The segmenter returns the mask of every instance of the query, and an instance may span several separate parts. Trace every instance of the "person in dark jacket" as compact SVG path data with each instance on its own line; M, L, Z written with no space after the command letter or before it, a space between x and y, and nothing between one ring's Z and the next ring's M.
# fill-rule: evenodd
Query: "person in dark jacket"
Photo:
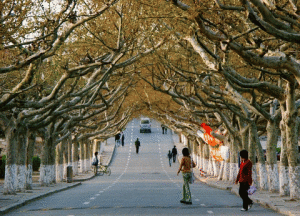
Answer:
M125 136L123 132L122 131L121 136L122 146L124 146Z
M172 150L173 159L173 163L177 162L176 161L177 151L177 149L175 145L174 146Z
M252 163L248 158L248 152L247 150L243 150L241 151L240 152L241 162L239 172L236 179L235 183L237 184L238 183L240 184L239 189L239 194L243 201L243 208L240 210L243 211L247 211L252 207L253 203L253 201L249 198L248 194L248 190L252 184Z
M172 161L171 163L173 155L170 149L167 155L169 160L169 165L171 168Z
M139 152L140 142L138 138L137 138L136 142L135 140L136 151L137 155Z

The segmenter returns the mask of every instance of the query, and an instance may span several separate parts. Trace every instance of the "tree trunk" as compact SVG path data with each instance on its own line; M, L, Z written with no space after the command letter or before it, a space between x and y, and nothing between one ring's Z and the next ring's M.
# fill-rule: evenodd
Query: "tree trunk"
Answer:
M233 136L230 142L230 152L231 152L230 156L229 173L229 181L234 182L236 179L238 172L238 153L237 155L238 149L237 151L238 147L237 142Z
M26 188L26 170L27 172L26 165L26 150L28 139L28 128L19 124L17 130L18 130L17 145L17 156L16 154L17 160L17 180L18 178L17 187L17 191L24 192L25 192Z
M27 153L26 160L26 166L27 170L26 175L26 189L28 190L32 190L32 176L33 170L32 163L32 159L34 155L34 149L36 141L36 136L35 132L30 132L28 138L28 143L26 153Z
M54 141L52 136L53 132L53 124L49 125L45 134L43 138L44 139L44 143L42 153L40 171L40 184L43 186L49 186L50 184L55 183L55 148Z
M49 186L52 182L53 184L53 170L55 165L54 165L50 155L52 151L51 150L52 147L53 149L53 145L52 138L48 138L50 139L46 139L44 144L43 147L41 160L40 173L40 184L43 186Z
M80 140L80 169L81 173L85 173L86 170L85 165L84 154L85 156L84 151L84 144L83 140Z
M72 146L72 154L73 160L72 158L73 163L72 161L73 165L72 163L73 169L73 174L74 176L78 174L78 148L79 144L77 139L75 138L73 143Z
M283 121L282 119L280 124L281 136L281 149L280 158L279 177L279 192L280 196L288 196L290 192L289 189L289 177L288 172L289 174L288 163L287 155L286 140L286 135L285 126ZM281 109L283 109L283 105L281 105Z
M298 125L297 110L295 104L295 83L289 82L287 86L286 111L282 115L283 122L285 127L286 135L286 139L287 153L289 168L289 180L290 194L290 198L295 199L300 198L300 167L298 163L298 131L297 129Z
M5 136L7 144L7 155L5 169L5 174L4 189L3 193L6 194L16 194L17 180L17 156L16 158L17 152L17 142L18 132L16 128L15 124L13 120L11 120L5 131Z
M64 172L63 159L63 152L62 143L61 141L58 145L57 143L56 150L56 182L63 182L64 176L63 177Z
M89 171L89 154L88 150L89 148L86 138L84 141L84 162L85 172Z
M277 162L277 158L276 151L278 139L278 119L279 121L278 117L276 122L276 120L269 120L267 124L267 148L266 150L267 168L268 184L270 193L271 192L278 192L279 188L279 176Z
M67 147L68 153L68 166L72 166L72 139L71 135L67 138L67 142L68 148Z
M63 178L65 179L67 178L67 174L68 158L68 143L66 139L64 139L63 141L62 139L62 143L63 159Z

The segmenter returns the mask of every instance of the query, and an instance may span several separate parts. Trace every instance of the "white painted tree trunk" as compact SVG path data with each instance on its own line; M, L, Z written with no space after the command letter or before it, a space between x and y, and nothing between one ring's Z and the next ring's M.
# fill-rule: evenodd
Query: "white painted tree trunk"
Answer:
M229 164L226 160L224 163L223 174L222 178L223 180L224 181L228 181L229 180L230 172L230 162Z
M78 175L78 161L74 161L72 162L73 172L73 176Z
M80 171L81 173L85 173L86 169L85 168L85 164L84 159L80 159Z
M257 166L258 164L259 170L259 185L260 189L265 190L269 189L268 188L268 184L267 186L268 180L267 172L265 164L258 163Z
M202 168L205 173L208 173L208 168L209 160L204 158L203 158L203 167Z
M213 159L212 158L213 169L213 173L215 174L213 174L216 178L219 174L219 168L220 170L219 166L219 162Z
M41 164L40 169L40 177L39 181L42 186L49 186L51 184L52 180L52 165L45 165Z
M67 177L67 169L68 163L67 162L63 164L63 178L66 179Z
M288 166L279 166L279 192L280 196L288 196L289 194L290 189L289 188L289 170Z
M220 167L218 178L218 180L222 180L224 169L224 165L225 161L222 161Z
M56 182L56 166L54 165L50 165L50 184L55 184Z
M211 156L208 162L208 174L212 176L214 175L213 166Z
M299 199L300 197L300 166L294 166L296 167L290 166L289 165L289 170L290 188L290 198L293 199Z
M4 190L4 194L16 194L16 190L17 180L17 165L15 164L11 164L13 165L6 165L5 168L5 173Z
M253 184L257 187L259 187L259 183L258 179L257 174L258 173L256 164L255 163L252 167L252 178Z
M26 166L24 165L18 165L17 168L17 191L21 192L25 192L26 188Z
M26 189L28 190L32 190L32 186L33 180L32 182L33 169L31 164L29 164L27 165L26 176Z
M64 168L63 164L57 164L56 167L56 182L63 182L64 176Z
M279 176L278 167L276 163L275 165L271 166L273 165L269 165L265 166L267 167L267 173L268 181L269 191L272 192L278 192L279 190Z
M230 168L229 181L234 182L236 179L238 172L238 163L230 163L229 166Z

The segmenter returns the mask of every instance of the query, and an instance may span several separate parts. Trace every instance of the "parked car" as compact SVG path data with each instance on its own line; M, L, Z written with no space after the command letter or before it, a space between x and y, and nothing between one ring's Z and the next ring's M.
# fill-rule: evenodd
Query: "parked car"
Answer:
M151 122L149 118L142 118L140 122L140 133L147 132L151 133Z

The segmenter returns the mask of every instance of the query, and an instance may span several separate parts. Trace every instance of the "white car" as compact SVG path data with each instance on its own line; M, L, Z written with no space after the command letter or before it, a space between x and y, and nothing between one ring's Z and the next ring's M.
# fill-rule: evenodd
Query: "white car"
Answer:
M149 118L142 118L140 122L140 133L144 132L148 132L151 133L151 122Z

